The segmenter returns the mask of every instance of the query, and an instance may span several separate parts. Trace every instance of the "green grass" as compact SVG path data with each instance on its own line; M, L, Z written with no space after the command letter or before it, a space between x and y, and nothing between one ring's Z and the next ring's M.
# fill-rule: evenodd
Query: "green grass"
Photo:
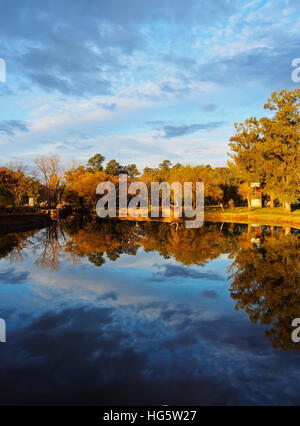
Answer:
M223 212L220 206L206 206L205 211L206 219L231 219L232 221L240 219L243 219L249 222L253 220L262 221L268 224L268 222L280 225L285 223L300 224L300 209L295 210L289 213L285 211L282 207L268 208L253 208L249 210L247 207L225 208Z
M227 213L240 213L249 214L278 215L290 216L291 215L300 217L300 209L295 210L290 213L285 211L282 207L268 208L270 207L258 208L251 208L250 210L246 207L224 208L224 212L222 210L220 206L205 206L205 211L210 212L216 212L221 213L219 212Z

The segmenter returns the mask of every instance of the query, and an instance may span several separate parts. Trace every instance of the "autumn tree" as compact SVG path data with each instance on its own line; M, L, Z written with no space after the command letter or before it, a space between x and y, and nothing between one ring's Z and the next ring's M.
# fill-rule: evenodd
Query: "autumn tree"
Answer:
M251 182L262 182L264 179L264 173L261 167L261 160L259 156L258 144L259 144L261 137L259 122L254 116L250 119L246 119L244 123L235 123L235 127L236 131L235 135L230 138L231 153L229 154L233 161L228 163L231 170L238 179L242 186L240 189L239 193L243 198L247 199L249 210L251 206L250 192L251 194Z
M231 199L236 206L239 202L241 197L239 196L238 187L238 180L230 168L226 167L218 167L213 170L216 184L219 186L223 193L222 201L226 206Z
M284 205L286 210L290 212L291 204L297 201L300 196L300 154L299 150L300 120L299 108L300 104L300 89L298 88L291 91L283 90L278 93L274 92L268 100L264 107L269 110L275 113L272 118L265 117L260 120L263 137L258 147L259 151L260 162L264 170L267 192L276 193L276 198Z
M108 179L108 175L103 171L92 171L86 170L83 166L77 167L79 168L68 170L65 174L65 179L66 185L64 195L64 199L67 201L79 202L83 208L85 203L89 204L96 203L97 198L96 193L96 189L98 184Z
M236 130L235 135L231 137L230 142L232 162L228 162L230 167L243 185L240 192L248 199L248 205L250 205L250 195L251 189L250 182L260 182L264 187L264 191L270 195L272 200L276 197L285 207L289 212L291 203L296 202L300 195L300 167L299 144L300 120L299 109L300 89L295 89L291 91L283 90L279 93L274 92L268 100L264 108L275 113L273 117L264 117L258 120L254 117L247 120L243 123L235 124Z
M57 204L59 195L63 192L64 187L62 184L63 177L62 172L61 162L59 156L55 154L48 156L42 156L35 159L34 162L36 166L42 181L45 187L48 205L50 207Z
M24 175L23 172L19 171L15 172L5 167L1 167L3 168L0 168L0 184L2 185L10 191L12 195L12 196L13 205L14 207L16 200L18 204L20 204L21 198L25 190L26 180Z
M4 185L0 184L0 207L6 207L12 202L13 196L13 195Z
M41 193L42 191L42 185L40 181L34 177L30 177L32 176L26 178L26 193L28 197L32 197L35 199L37 199Z
M204 182L205 194L205 202L220 201L223 196L223 192L219 184L219 180L217 179L213 169L209 166L184 166L178 163L174 167L167 159L156 168L145 168L140 179L146 183L150 190L151 182L169 182L167 183L180 182L183 188L185 182L191 182L195 184L197 182ZM195 201L195 190L196 186L194 184L193 189L193 201Z
M215 178L214 170L209 166L183 166L169 169L168 174L169 174L168 179L169 183L176 182L180 182L183 186L185 182L190 182L194 183L199 182L203 182L205 190L205 199L206 203L221 200L223 196L223 192ZM194 188L193 198L195 199L195 186Z

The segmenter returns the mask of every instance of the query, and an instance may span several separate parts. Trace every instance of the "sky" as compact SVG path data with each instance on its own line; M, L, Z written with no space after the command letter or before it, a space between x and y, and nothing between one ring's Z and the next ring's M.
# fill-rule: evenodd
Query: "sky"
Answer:
M64 163L74 160L84 163L95 153L102 153L107 161L114 158L122 164L136 163L140 170L147 166L153 167L165 159L184 164L210 164L214 167L227 165L229 151L228 142L234 131L234 123L243 121L248 117L266 114L263 108L265 102L273 91L295 88L298 84L292 81L292 59L300 57L300 7L298 0L242 1L238 0L48 0L0 0L0 57L6 62L6 82L0 82L0 166L12 160L21 160L30 164L36 157L55 153L60 155Z

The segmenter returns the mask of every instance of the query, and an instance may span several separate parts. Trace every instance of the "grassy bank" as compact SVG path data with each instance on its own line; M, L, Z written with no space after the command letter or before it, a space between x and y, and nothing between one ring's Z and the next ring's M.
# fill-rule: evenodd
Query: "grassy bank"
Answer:
M34 213L0 213L0 234L3 234L11 232L21 232L29 230L39 229L49 225L51 222L50 216L44 214Z
M300 209L287 214L281 207L274 208L254 208L250 210L245 207L239 207L231 209L227 208L222 211L219 206L205 206L205 221L213 222L248 223L275 226L288 226L300 229ZM33 213L23 213L0 213L0 234L11 232L19 232L43 228L51 223L51 218L49 214ZM122 220L172 222L180 222L185 219L175 218L152 218L149 211L149 217L145 218L141 217L135 218L128 216L125 218L118 218Z
M223 212L220 206L205 206L205 222L222 222L235 223L256 224L274 226L279 226L292 227L300 229L300 209L290 213L284 211L281 207L271 208L253 208L249 211L247 207L225 208ZM169 223L176 222L182 222L186 219L181 218L167 217L151 218L151 212L149 209L148 217L137 217L135 218L129 215L125 217L119 217L118 212L117 213L117 219L127 221L138 221L147 222L156 221ZM96 213L94 210L93 213L96 217Z
M243 223L255 223L267 225L290 226L300 229L300 209L296 210L290 213L284 211L281 207L271 208L253 208L249 211L247 207L237 207L232 209L226 208L223 212L219 206L207 206L205 209L205 220L208 221L236 222Z

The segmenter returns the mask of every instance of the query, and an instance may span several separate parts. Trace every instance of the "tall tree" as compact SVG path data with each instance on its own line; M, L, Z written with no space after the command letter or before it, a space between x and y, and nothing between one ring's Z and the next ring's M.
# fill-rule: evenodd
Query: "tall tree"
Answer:
M251 190L250 182L262 182L264 179L264 171L261 165L261 160L259 152L258 145L261 139L261 132L259 122L254 116L250 119L246 119L244 123L235 123L235 127L236 131L235 135L230 138L231 153L229 153L234 162L228 162L229 167L242 185L242 190L239 192L242 197L247 199L249 209L251 206L251 202L250 198Z
M108 177L106 173L102 171L94 171L94 172L86 170L84 167L78 167L80 168L68 170L65 174L66 187L64 195L64 198L69 201L71 200L80 203L83 208L85 203L89 204L96 203L97 198L96 191L97 185L102 182L108 179Z
M88 171L103 171L103 163L105 159L105 157L98 153L99 154L96 154L88 160L87 167L86 167Z
M42 180L45 186L47 197L48 207L50 207L57 204L58 200L58 196L62 189L61 185L62 177L62 170L59 156L55 154L48 156L42 156L35 159L34 161Z
M265 117L260 120L262 132L264 136L260 142L259 147L261 162L264 170L266 183L266 189L274 193L281 203L285 205L285 210L290 211L291 203L296 202L300 196L300 154L299 150L300 120L299 108L300 104L300 89L298 88L291 91L283 90L278 93L274 92L268 100L264 107L269 110L276 112L272 118Z
M172 166L172 165L171 161L167 160L165 160L161 163L160 163L158 167L159 167L159 169L163 170L167 170L171 168Z
M113 159L109 161L106 166L105 172L110 175L114 175L114 176L118 175L123 171L123 167L114 159Z
M235 206L239 203L240 199L238 191L238 180L230 168L226 167L218 167L214 169L215 181L222 190L223 194L222 202L227 205L231 199L233 202Z
M264 117L259 120L255 118L248 119L244 123L236 124L236 133L230 140L231 151L230 155L234 160L228 164L243 184L242 192L246 193L246 197L249 199L250 181L259 181L264 185L264 189L272 198L277 198L289 212L291 203L296 202L300 196L300 158L299 151L300 117L299 113L300 89L298 88L290 91L286 90L273 93L264 108L275 113L273 117Z
M130 164L125 166L124 166L123 170L125 171L130 178L134 178L138 176L139 174L139 172L137 168L136 164Z
M26 180L24 175L22 171L15 172L6 168L7 167L3 167L1 168L0 169L0 184L4 186L6 188L12 193L13 199L13 205L14 207L16 200L18 205L25 190Z

